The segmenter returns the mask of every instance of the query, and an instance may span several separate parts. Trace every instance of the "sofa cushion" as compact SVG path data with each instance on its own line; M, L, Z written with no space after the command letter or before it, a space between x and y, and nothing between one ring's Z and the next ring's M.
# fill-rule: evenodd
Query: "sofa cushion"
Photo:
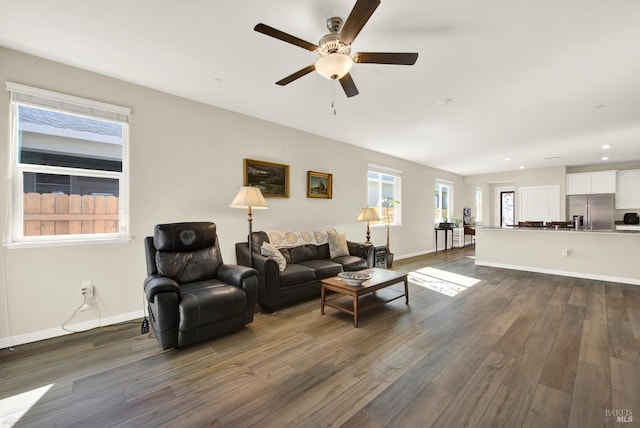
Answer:
M316 247L317 253L317 259L327 260L330 259L329 243L325 243Z
M300 263L305 261L317 259L318 258L318 254L316 245L303 245L301 246L292 248L289 250L291 257L292 263Z
M333 229L329 229L327 232L329 244L329 250L331 259L332 258L343 256L348 256L349 252L346 237L347 235L339 233Z
M323 279L332 277L343 271L342 265L328 260L308 260L310 261L301 262L302 265L312 268L315 272L315 279Z
M287 262L282 254L276 247L271 244L267 242L263 242L261 248L261 255L273 258L278 264L279 270L282 272L286 268Z
M315 271L310 267L299 264L288 264L286 268L280 275L281 282L281 286L284 287L300 284L306 282L315 280Z
M179 306L180 319L179 330L184 331L189 330L229 318L234 317L237 313L242 313L246 305L246 293L241 289L232 285L228 285L219 280L208 280L182 285Z
M366 259L359 257L346 255L348 256L342 256L334 258L331 258L331 261L341 264L345 271L354 271L363 270L368 268Z
M289 264L293 263L291 254L290 252L291 248L279 248L279 250L285 259L287 263L288 264Z

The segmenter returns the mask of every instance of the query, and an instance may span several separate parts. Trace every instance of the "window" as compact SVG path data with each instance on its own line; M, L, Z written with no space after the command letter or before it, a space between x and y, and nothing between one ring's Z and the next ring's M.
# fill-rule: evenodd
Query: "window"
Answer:
M482 215L483 207L482 203L483 195L483 190L480 188L476 188L475 193L475 219L476 223L481 223L482 221Z
M128 109L7 82L7 89L11 91L12 157L12 221L11 243L68 242L82 240L101 240L127 237L127 220L128 190L127 181Z
M401 211L400 207L401 189L401 171L379 166L369 165L367 177L368 183L368 206L377 208L379 217L383 220L377 224L401 225Z
M450 221L454 220L453 215L452 199L453 185L437 181L435 185L435 214L434 212L435 223Z

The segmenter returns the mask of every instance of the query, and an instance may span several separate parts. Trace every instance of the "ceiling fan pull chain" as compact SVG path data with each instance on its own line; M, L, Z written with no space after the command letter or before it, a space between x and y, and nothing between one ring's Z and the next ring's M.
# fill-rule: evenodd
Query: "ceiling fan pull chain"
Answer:
M336 116L335 99L335 80L332 80L332 96L331 107L333 110L333 115Z

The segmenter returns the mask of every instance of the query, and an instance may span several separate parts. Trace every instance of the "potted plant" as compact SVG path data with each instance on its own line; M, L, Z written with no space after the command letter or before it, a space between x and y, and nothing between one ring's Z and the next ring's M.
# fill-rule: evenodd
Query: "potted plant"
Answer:
M395 212L394 207L399 204L399 201L394 200L390 198L386 198L381 201L382 213L383 214L382 219L385 225L386 229L386 255L387 267L392 267L394 255L391 251L390 246L390 225L394 218Z

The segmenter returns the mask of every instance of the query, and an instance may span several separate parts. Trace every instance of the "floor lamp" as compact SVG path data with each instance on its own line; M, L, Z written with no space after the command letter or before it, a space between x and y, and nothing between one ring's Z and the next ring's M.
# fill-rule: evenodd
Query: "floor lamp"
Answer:
M229 206L233 208L243 208L248 210L248 217L249 233L248 237L249 255L249 262L251 267L253 267L252 246L252 209L267 209L268 205L259 188L248 186L242 186L239 191Z
M377 208L367 207L362 209L357 218L356 221L361 222L367 222L366 237L366 242L364 243L370 244L370 232L369 221L379 221L380 219L377 212Z

